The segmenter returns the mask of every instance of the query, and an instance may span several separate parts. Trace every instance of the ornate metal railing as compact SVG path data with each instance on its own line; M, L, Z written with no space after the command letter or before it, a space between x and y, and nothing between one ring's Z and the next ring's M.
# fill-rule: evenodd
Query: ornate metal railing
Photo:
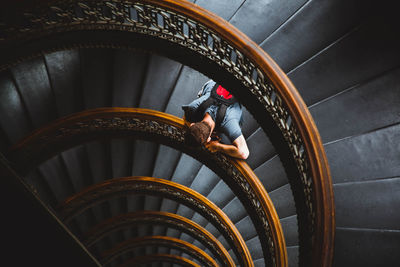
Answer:
M140 237L128 240L119 244L115 247L107 251L102 254L102 264L105 265L109 264L112 260L129 252L139 247L158 246L156 247L163 246L172 249L178 250L189 255L198 261L204 266L213 267L218 267L217 263L206 253L202 250L195 246L185 241L176 238L164 236L147 236L143 237Z
M165 54L197 69L232 90L253 115L270 138L276 148L288 175L294 194L299 222L300 264L306 266L330 266L333 254L334 224L334 209L332 185L325 153L315 126L308 110L297 91L286 76L267 54L247 37L225 21L211 13L183 0L81 0L59 1L43 0L40 5L33 6L27 1L15 6L10 6L10 12L5 15L0 23L0 56L1 60L0 69L4 69L20 61L47 51L76 47L112 47L141 49ZM285 259L271 262L272 266L285 264ZM58 38L47 38L55 35Z
M152 110L128 108L101 108L81 112L59 119L48 125L37 130L20 142L13 146L8 156L18 170L22 172L27 172L42 162L59 153L69 148L82 143L99 138L112 138L116 137L139 138L157 142L180 149L203 163L221 177L236 195L246 209L255 227L261 242L266 261L274 262L281 264L286 262L286 249L282 230L276 211L263 186L249 167L245 162L236 160L219 153L211 153L203 147L186 147L184 140L186 129L183 120L168 114Z
M89 249L98 241L112 233L120 230L132 228L138 225L161 225L166 227L175 229L192 237L209 249L219 262L225 266L235 266L234 262L228 252L218 240L210 233L207 230L196 223L186 218L176 214L158 211L140 211L136 212L123 214L107 219L94 227L86 233L83 242ZM104 254L101 258L105 257Z
M180 251L189 255L198 261L204 266L211 267L218 267L219 265L205 252L199 248L187 242L180 239L175 238L166 236L146 236L144 237L139 237L127 240L118 244L118 245L109 250L102 253L100 261L101 261L102 265L106 265L110 263L117 258L137 248L144 247L154 246L159 247L166 247L170 249L175 249Z
M223 211L205 197L189 188L171 181L149 177L125 177L111 179L101 183L93 185L66 199L60 206L60 211L62 220L67 223L84 211L95 205L110 199L122 196L127 196L135 194L154 195L174 200L189 207L197 212L212 223L216 229L218 229L228 242L235 253L240 265L248 267L254 266L252 260L250 253L241 235L235 226Z
M200 267L200 265L199 265L194 262L183 257L174 255L166 254L150 254L152 255L148 255L135 257L128 261L119 267L127 267L134 266L138 264L149 264L155 262L167 262L172 264L176 264L183 267Z

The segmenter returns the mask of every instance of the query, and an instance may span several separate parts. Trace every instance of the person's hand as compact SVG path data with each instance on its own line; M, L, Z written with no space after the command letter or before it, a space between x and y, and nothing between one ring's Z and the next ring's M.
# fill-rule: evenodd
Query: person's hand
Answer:
M208 141L221 141L221 137L219 135L216 131L213 131L210 136L210 140Z
M211 142L207 142L205 145L206 148L212 153L218 152L219 148L218 150L219 146L219 142L217 141L209 141Z

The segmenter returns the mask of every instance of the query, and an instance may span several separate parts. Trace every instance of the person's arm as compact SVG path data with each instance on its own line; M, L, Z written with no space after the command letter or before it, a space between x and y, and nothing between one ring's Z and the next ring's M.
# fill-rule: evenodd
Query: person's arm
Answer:
M205 144L206 147L211 153L218 152L224 153L232 157L233 157L241 159L247 159L249 155L249 152L246 141L243 135L240 135L239 137L235 139L232 145L224 144L217 141L211 141Z

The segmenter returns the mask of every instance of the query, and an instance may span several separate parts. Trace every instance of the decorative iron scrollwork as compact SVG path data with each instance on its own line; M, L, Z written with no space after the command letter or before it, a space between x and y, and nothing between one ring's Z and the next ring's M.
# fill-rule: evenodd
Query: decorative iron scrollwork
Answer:
M188 11L187 3L172 3L168 1L142 0L62 0L45 2L29 12L21 13L11 23L0 21L0 45L6 47L14 42L23 42L56 33L69 32L80 30L100 30L130 32L160 39L165 40L200 55L224 69L245 87L271 117L280 131L289 149L298 175L289 178L296 183L293 179L298 179L302 189L299 193L304 202L296 204L304 208L306 222L298 221L307 232L310 242L314 242L316 227L318 232L316 253L325 246L321 243L333 241L332 236L325 239L323 227L328 228L334 224L332 217L333 212L333 202L322 197L317 200L317 190L331 198L332 188L330 183L329 170L320 140L313 127L311 116L302 114L301 108L297 106L301 101L291 95L288 101L287 94L277 85L282 77L273 80L267 71L270 66L249 56L245 48L237 45L235 40L226 38L215 30L219 28L206 23ZM4 69L22 59L11 59L0 64L0 69ZM329 206L330 213L325 212L324 208L316 205L317 201ZM107 43L104 47L118 47L118 44ZM273 256L275 248L271 247L269 249ZM103 46L101 42L90 45ZM322 226L317 225L317 221L325 224ZM307 122L308 128L301 124ZM78 42L78 46L86 46ZM292 94L291 88L286 90ZM274 257L272 265L276 265ZM327 256L332 257L331 253Z
M313 181L307 165L307 156L304 151L304 147L302 139L298 132L297 128L292 122L289 113L275 87L267 78L266 74L245 56L242 52L216 33L199 22L167 9L140 1L120 1L116 0L98 1L53 1L49 7L44 6L34 12L24 14L24 24L9 29L6 25L0 26L2 34L0 41L7 42L25 35L22 39L40 33L66 31L77 29L111 29L141 33L170 41L190 49L210 59L228 71L243 83L266 109L281 130L294 156L304 188L304 192L311 222L309 226L313 232L315 213L313 206Z
M276 236L283 235L276 212L263 187L254 185L256 177L248 176L253 172L249 169L246 171L240 170L233 159L219 153L211 153L204 147L187 149L184 144L184 138L186 131L183 120L165 113L142 109L103 108L81 112L59 120L50 125L43 131L39 130L15 146L9 156L19 166L35 166L64 147L59 147L65 144L75 145L84 140L91 140L97 136L111 138L115 136L134 136L141 133L143 138L150 138L169 145L174 145L182 149L186 149L190 155L207 160L206 164L214 164L209 167L221 176L231 187L233 191L239 194L238 198L242 201L254 223L258 234L263 243L264 249L268 248L271 257L271 261L275 262L276 250ZM180 197L179 192L170 191L166 188L160 187L159 191ZM207 213L207 207L196 205L200 209ZM213 219L219 221L215 214L209 214ZM224 224L220 224L224 231L228 230ZM273 223L274 231L270 228ZM106 194L105 190L99 194ZM242 166L247 166L243 161Z
M177 249L191 256L195 259L202 263L202 265L210 267L218 267L217 263L206 253L204 251L193 245L180 239L164 236L144 236L146 237L141 237L130 239L120 243L116 246L111 249L106 251L102 253L101 257L101 261L103 265L105 265L111 262L115 259L128 252L138 247L154 246L171 248L172 249Z
M123 214L110 218L96 226L87 233L83 243L89 248L96 242L110 233L116 231L140 224L152 224L161 225L175 229L185 233L197 240L210 250L223 265L233 267L235 265L230 255L219 241L205 229L196 223L181 216L171 213L156 211L140 211L138 212Z
M148 177L126 177L124 178L116 178L91 186L67 199L61 204L60 213L63 221L67 223L84 211L97 203L104 201L117 196L135 194L148 194L160 196L177 201L191 208L210 221L220 232L227 240L238 259L241 266L254 266L248 248L234 224L231 221L219 208L205 197L189 188L167 180Z

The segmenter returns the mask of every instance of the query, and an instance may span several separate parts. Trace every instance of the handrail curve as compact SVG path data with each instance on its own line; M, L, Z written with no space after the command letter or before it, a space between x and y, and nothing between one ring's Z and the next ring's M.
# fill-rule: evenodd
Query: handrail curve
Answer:
M91 186L68 198L61 203L59 210L62 220L67 223L86 210L95 205L115 197L126 196L134 194L154 195L178 201L181 204L183 204L196 211L201 215L209 220L220 232L227 240L235 254L241 266L250 267L254 266L250 253L245 242L236 227L223 211L205 197L190 188L168 180L150 177L136 176L131 177L115 178Z
M243 161L234 159L219 153L211 153L203 147L199 148L189 147L185 145L184 139L186 128L183 120L172 115L157 111L138 108L99 108L76 113L59 119L35 131L11 148L8 158L13 162L17 169L28 171L42 162L63 151L79 144L101 138L123 137L128 138L139 138L161 143L178 149L197 159L219 175L237 196L247 211L255 227L262 246L266 261L276 262L280 264L287 264L286 248L283 233L277 213L264 187L248 165Z
M100 260L103 265L109 264L111 262L116 258L139 247L154 246L160 247L161 246L167 247L172 249L176 249L191 256L201 262L203 266L213 267L217 267L219 266L209 255L199 248L185 241L173 237L163 236L144 236L130 239L120 243L114 247L108 250L101 253Z
M83 242L89 249L98 241L104 237L116 231L130 228L135 226L144 224L147 225L160 225L178 230L185 233L201 243L212 252L212 254L216 256L216 259L225 266L234 267L235 263L225 248L218 239L217 239L203 227L196 223L186 218L176 214L159 211L137 211L135 212L121 214L107 219L95 226L86 233Z
M119 266L122 267L127 267L134 266L137 264L148 264L154 262L161 261L163 262L174 263L180 266L185 267L201 267L201 266L194 262L190 260L180 256L168 254L152 254L150 255L138 256L131 259Z
M0 24L1 69L7 68L23 59L48 51L65 48L92 46L115 47L136 47L166 54L201 70L230 89L242 99L244 104L271 138L284 165L293 189L299 218L300 246L300 264L307 266L332 266L335 219L332 183L325 153L317 129L309 112L298 92L288 78L276 64L260 47L231 25L217 16L193 4L183 0L74 0L69 1L41 0L39 6L34 8L26 1L22 1L11 16L3 18ZM97 33L79 39L73 34L80 31ZM204 59L201 63L189 63L194 54ZM117 37L118 33L130 33L131 39ZM24 6L30 8L29 12L24 12ZM59 39L45 39L57 35ZM183 50L186 55L178 56ZM99 38L98 31L103 31ZM110 41L110 33L114 38ZM10 50L18 52L13 54Z

